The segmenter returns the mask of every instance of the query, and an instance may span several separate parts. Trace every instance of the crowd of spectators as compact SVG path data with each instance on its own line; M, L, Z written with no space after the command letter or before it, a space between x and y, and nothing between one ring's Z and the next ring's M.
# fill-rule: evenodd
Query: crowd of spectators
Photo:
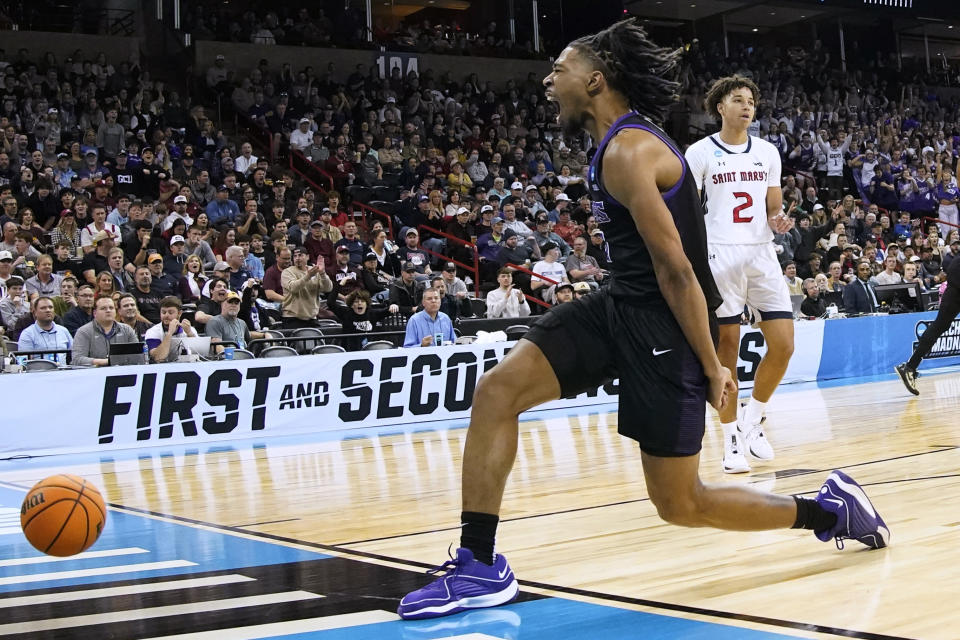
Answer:
M375 18L371 34L367 31L365 14L359 8L347 6L334 15L328 15L324 8L312 4L298 7L284 6L264 8L262 4L251 3L245 7L235 2L225 5L221 2L192 2L187 23L194 39L272 45L359 48L382 48L393 51L514 58L545 58L547 53L537 53L530 38L514 43L496 22L489 22L481 28L470 30L454 19L437 21L421 18L414 13L397 23Z
M840 72L837 57L816 41L810 47L783 49L738 47L728 59L719 54L720 43L694 44L688 54L686 108L700 110L704 93L715 77L736 73L754 78L762 91L751 133L777 146L784 166L783 190L784 208L797 221L794 229L775 238L777 252L794 294L809 295L801 315L820 316L825 313L825 295L841 291L839 310L849 314L886 311L872 287L879 285L918 281L923 292L945 287L945 266L960 250L957 167L960 150L960 96L941 96L922 81L932 79L900 68L894 55L862 52L855 46L847 58L848 72Z
M76 53L63 62L23 50L0 64L0 129L0 315L7 337L47 348L84 348L91 364L102 364L104 344L130 334L146 342L151 359L163 361L184 352L177 337L198 332L242 347L271 328L297 329L335 320L350 335L408 326L416 344L449 340L441 317L526 317L587 294L608 282L609 248L593 214L586 179L591 142L583 136L564 137L555 123L556 107L544 100L539 77L492 82L472 72L460 78L425 71L382 78L362 65L349 71L275 68L267 61L236 74L222 57L205 72L207 94L190 103L135 64ZM784 206L797 226L774 240L790 286L797 295L811 294L807 310L820 311L826 292L838 292L849 314L882 310L870 287L907 279L931 290L943 284L945 264L960 252L957 222L956 150L960 150L960 104L918 84L898 83L881 56L841 74L817 42L807 50L739 51L727 61L696 43L687 53L684 100L696 109L713 77L734 72L752 76L762 88L754 131L779 147L784 163ZM211 102L218 94L265 133L270 145L225 134L196 100ZM330 178L328 189L312 187L284 162L288 154L300 154ZM357 206L377 192L376 212ZM361 338L345 342L353 349L365 344Z

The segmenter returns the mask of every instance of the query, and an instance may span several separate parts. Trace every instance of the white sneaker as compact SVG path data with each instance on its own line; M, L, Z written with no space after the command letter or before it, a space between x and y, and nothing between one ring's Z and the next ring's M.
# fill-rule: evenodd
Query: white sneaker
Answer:
M735 431L724 443L724 452L722 464L723 470L727 474L745 473L749 472L751 468L745 457L739 433Z
M760 424L759 423L745 432L740 431L741 439L745 446L747 452L755 458L762 460L773 460L775 456L772 446L766 438Z
M760 460L773 460L775 456L772 446L766 437L763 431L762 426L765 421L765 417L761 417L760 421L751 425L744 424L744 417L746 409L746 405L741 405L738 411L737 431L747 453L753 457Z

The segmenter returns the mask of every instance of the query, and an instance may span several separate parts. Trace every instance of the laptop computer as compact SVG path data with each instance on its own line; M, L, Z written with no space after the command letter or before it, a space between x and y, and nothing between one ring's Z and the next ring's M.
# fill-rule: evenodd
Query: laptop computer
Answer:
M210 355L211 341L211 337L207 336L200 336L198 337L185 337L179 338L180 343L189 350L190 353L196 354L201 357L205 358Z
M131 365L141 365L145 364L144 343L140 342L133 342L129 343L111 343L108 358L110 366Z
M795 294L790 296L794 317L797 317L801 315L801 305L805 296Z
M844 306L843 303L843 296L842 292L838 291L829 291L824 294L824 302L825 306L830 306L828 305L834 304L837 306L838 310L842 310Z

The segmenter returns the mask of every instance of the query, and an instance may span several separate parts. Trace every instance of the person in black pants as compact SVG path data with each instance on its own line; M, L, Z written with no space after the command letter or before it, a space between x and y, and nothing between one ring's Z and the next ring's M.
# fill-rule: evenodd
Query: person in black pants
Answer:
M918 344L909 360L896 366L895 370L899 375L908 391L914 395L920 395L915 381L918 376L917 369L921 361L929 352L938 339L949 327L960 311L960 260L954 260L949 263L947 270L947 286L940 299L939 310L935 319L926 329L919 339Z

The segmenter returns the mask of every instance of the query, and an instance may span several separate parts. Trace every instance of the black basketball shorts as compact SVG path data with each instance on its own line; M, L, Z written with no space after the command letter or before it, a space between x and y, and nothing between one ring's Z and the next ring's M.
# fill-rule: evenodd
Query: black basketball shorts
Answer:
M666 306L656 308L633 306L612 298L606 290L602 290L553 308L532 326L524 338L536 344L546 356L560 384L562 397L573 396L619 378L619 433L637 441L644 452L661 457L689 456L699 453L704 432L707 383L701 364L689 345L673 315Z

